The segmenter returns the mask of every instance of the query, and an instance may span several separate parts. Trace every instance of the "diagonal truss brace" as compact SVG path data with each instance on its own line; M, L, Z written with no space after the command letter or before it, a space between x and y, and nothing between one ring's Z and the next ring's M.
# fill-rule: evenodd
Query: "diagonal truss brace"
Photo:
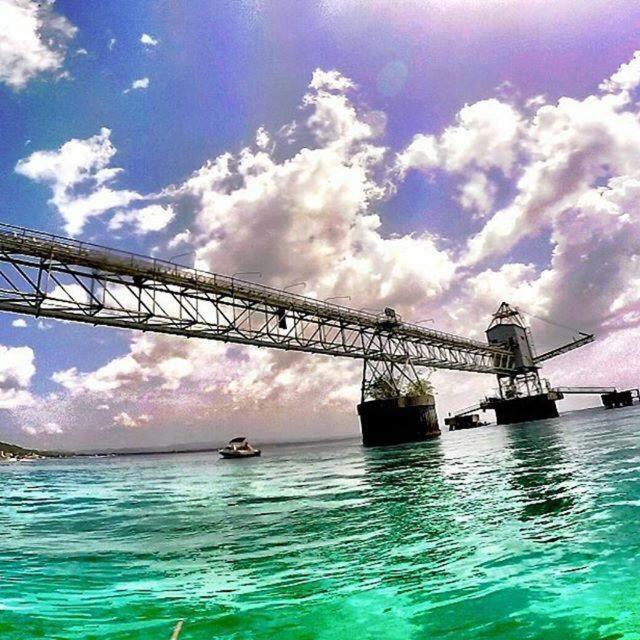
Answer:
M0 224L0 311L4 311L107 326L209 339L281 349L402 364L488 373L507 373L513 370L513 356L508 350L450 334L402 322L394 317L376 315L215 274L184 268L174 264L21 228Z

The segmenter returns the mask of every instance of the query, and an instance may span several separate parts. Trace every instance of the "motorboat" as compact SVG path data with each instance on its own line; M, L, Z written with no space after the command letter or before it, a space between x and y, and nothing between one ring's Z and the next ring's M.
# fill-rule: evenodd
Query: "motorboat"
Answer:
M245 436L233 438L225 447L219 449L218 452L223 458L242 458L260 456L261 454L261 450L253 447L248 441Z

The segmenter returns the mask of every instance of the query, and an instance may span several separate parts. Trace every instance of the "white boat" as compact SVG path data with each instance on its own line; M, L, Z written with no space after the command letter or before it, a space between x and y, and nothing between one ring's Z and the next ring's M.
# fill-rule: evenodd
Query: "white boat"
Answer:
M243 436L234 438L224 447L218 450L218 453L224 458L242 458L260 456L262 451L250 445L246 437Z

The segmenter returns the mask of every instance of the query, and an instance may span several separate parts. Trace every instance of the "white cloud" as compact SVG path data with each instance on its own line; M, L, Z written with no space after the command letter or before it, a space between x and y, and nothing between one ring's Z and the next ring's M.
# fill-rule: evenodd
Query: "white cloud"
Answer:
M179 388L183 379L188 378L194 371L194 365L192 361L183 357L168 357L157 363L157 372L165 381L161 388L175 390Z
M487 214L492 210L497 188L490 180L485 173L477 171L472 173L464 184L461 186L458 200L464 209L476 212L478 216L483 216Z
M140 79L134 80L129 88L125 89L123 93L127 94L128 93L134 90L139 90L148 89L150 81L148 77L145 77Z
M62 78L67 42L73 38L77 30L66 18L54 12L52 2L33 2L29 0L0 0L0 81L17 91L23 89L30 80L44 73L54 74Z
M130 208L141 201L153 201L158 197L154 194L143 195L135 191L112 187L113 183L122 173L122 169L110 165L117 151L110 139L111 131L103 127L100 133L87 139L72 139L53 151L37 151L17 163L16 172L38 182L50 185L52 196L49 202L55 206L65 221L65 231L73 236L79 235L90 220L111 213L111 229L119 229L125 224L131 224L139 234L161 230L173 220L175 213L171 205L149 204L137 208Z
M134 418L124 411L123 411L113 416L113 425L129 429L137 428L148 425L151 420L151 416L147 414L142 414Z
M381 221L372 209L387 194L374 177L382 164L383 150L372 143L382 132L363 120L353 103L343 94L329 94L323 88L324 82L312 82L303 102L310 113L306 121L314 144L279 162L263 151L242 150L236 157L226 153L207 163L186 181L178 192L200 201L195 223L198 239L197 262L203 265L223 265L226 272L260 270L266 282L284 286L295 280L310 281L319 296L349 293L354 301L402 304L443 290L453 274L453 265L447 252L439 247L436 239L428 234L386 239L380 233ZM331 73L332 85L348 87L352 84Z
M505 174L509 174L515 161L518 148L522 135L522 117L513 106L495 99L488 99L463 107L458 114L456 126L446 128L440 138L440 147L445 168L451 172L461 171L470 166L485 169L497 167Z
M456 124L446 128L440 136L418 133L409 145L398 157L397 162L398 168L402 174L413 168L427 172L437 168L442 168L451 173L462 172L469 168L487 170L497 166L505 175L510 174L523 138L523 120L521 114L511 105L493 98L466 105L456 115Z
M143 33L140 38L140 42L147 47L154 47L158 45L159 44L159 40L150 35L146 33Z
M109 166L116 151L110 140L111 130L102 127L100 133L85 140L73 139L63 144L57 151L36 151L26 158L19 161L15 168L18 173L36 181L48 184L52 190L51 202L58 209L65 221L65 230L73 236L80 233L89 219L98 216L110 210L121 207L141 198L136 192L125 190L118 190L108 186L123 170Z
M134 428L138 426L138 422L132 417L127 413L123 411L113 417L113 423L114 425L126 428Z
M125 224L132 225L137 233L143 234L160 231L170 224L175 217L175 211L171 205L165 205L153 204L136 210L128 211L117 211L109 223L109 228L115 230L122 228Z
M19 318L12 321L12 327L17 328L25 328L28 326L26 321L22 318Z
M311 113L307 121L308 128L317 141L323 146L340 145L347 147L375 137L381 133L384 127L384 121L381 113L371 113L361 118L352 103L344 92L354 87L353 83L336 71L326 72L316 68L309 86L310 91L303 97L303 104L311 109Z
M312 89L319 91L323 90L339 92L342 93L350 89L356 88L352 80L344 76L338 70L331 70L327 71L317 68L312 75L312 79L309 86Z
M30 435L59 435L64 433L63 429L58 423L53 421L50 421L43 424L30 425L22 427L22 430L26 433Z
M167 244L167 248L174 249L179 246L183 244L188 244L191 240L191 231L188 229L186 229L181 232L177 234L172 238L171 238Z
M106 365L91 373L79 373L75 367L69 369L56 372L52 375L52 380L63 386L73 394L100 393L107 396L125 384L131 384L143 381L148 375L140 369L134 355L127 355L112 360Z
M439 143L436 137L432 135L420 134L416 134L412 141L404 151L398 156L397 163L398 169L402 175L411 169L418 169L424 171L430 171L440 166L441 163Z
M395 305L411 314L417 302L444 292L453 274L453 264L447 251L429 234L385 238L380 231L381 221L371 210L387 193L376 180L375 173L383 169L381 149L373 143L382 132L379 121L371 123L369 111L361 113L344 94L330 93L339 100L329 100L330 91L311 87L303 103L308 112L305 133L311 144L278 161L263 149L222 155L206 163L182 184L163 193L163 198L174 198L177 208L185 198L197 211L189 232L180 235L179 241L188 241L197 252L197 264L229 272L262 269L265 282L282 286L305 279L318 297L350 293L354 304ZM256 418L268 411L272 430L287 424L301 403L311 407L316 420L324 420L322 411L342 412L331 428L339 429L352 420L352 404L358 399L359 363L180 339L151 334L134 336L129 352L94 371L80 372L76 367L54 373L53 379L67 390L74 406L84 405L93 396L95 405L107 401L119 416L123 412L138 422L127 406L153 407L155 430L179 419L180 412L193 416L193 428L206 428L214 415L235 430L238 411ZM332 92L353 84L331 73Z
M33 398L28 390L35 372L34 353L30 347L7 347L0 344L0 409L14 409L33 403Z
M620 109L619 105L600 96L589 96L581 101L562 97L556 105L547 105L540 108L527 125L527 160L517 184L517 194L507 206L494 213L481 232L471 239L466 262L472 263L498 253L506 252L523 238L553 224L600 180L610 175L635 175L640 167L640 123L637 114Z
M271 139L268 132L264 127L260 127L256 132L256 144L259 149L266 150L270 143L271 143Z
M621 97L620 103L627 103L631 98L630 93L640 86L640 51L636 51L630 61L622 64L612 76L601 83L600 89L605 92L617 95Z
M116 38L111 38L108 43L108 49L109 51L113 51L117 41Z
M131 86L132 89L143 89L148 88L149 84L149 79L150 78L147 77L135 80L134 80Z

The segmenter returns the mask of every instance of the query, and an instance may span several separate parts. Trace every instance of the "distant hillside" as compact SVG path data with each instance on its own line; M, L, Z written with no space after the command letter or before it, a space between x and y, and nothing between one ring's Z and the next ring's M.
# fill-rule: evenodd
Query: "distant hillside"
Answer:
M67 454L56 452L41 451L33 449L29 449L8 443L0 442L0 458L9 458L11 457L16 458L49 457L66 457Z

